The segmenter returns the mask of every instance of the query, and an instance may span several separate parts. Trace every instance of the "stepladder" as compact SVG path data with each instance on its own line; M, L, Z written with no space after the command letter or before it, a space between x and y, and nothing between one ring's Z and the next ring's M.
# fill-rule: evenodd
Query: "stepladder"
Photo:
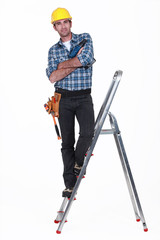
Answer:
M96 145L98 139L101 134L112 134L114 137L121 163L124 174L126 181L130 197L135 215L136 220L137 222L141 221L144 231L147 232L148 230L146 222L144 216L139 198L133 177L127 156L122 139L121 133L118 124L116 117L109 111L114 97L120 82L123 72L119 70L115 72L110 86L108 91L95 122L95 129L94 136L86 154L85 153L84 162L82 168L78 177L72 193L70 198L64 198L61 205L56 218L54 222L59 224L56 233L60 234L67 219L69 212L78 192L81 182L84 177L85 172L90 160L90 158L93 154L93 151ZM108 115L111 128L109 129L103 129L103 125L105 121Z

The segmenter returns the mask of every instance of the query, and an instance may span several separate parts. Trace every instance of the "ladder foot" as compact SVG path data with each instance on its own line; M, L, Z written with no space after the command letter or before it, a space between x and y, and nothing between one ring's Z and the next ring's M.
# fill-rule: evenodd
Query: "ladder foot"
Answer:
M140 222L140 219L136 219L137 222Z
M57 230L56 233L58 234L62 234L60 233L62 232Z
M145 227L144 232L148 232L148 228L146 228Z
M58 224L60 221L54 220L54 223Z

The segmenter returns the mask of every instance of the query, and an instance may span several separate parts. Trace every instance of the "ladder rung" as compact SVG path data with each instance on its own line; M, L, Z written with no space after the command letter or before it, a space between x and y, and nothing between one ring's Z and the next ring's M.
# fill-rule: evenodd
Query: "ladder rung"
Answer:
M101 134L114 134L116 132L115 129L102 129L100 133Z

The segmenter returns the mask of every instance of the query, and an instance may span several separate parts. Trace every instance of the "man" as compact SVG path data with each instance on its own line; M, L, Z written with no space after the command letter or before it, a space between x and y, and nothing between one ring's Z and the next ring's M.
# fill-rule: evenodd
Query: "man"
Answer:
M67 10L63 8L58 8L52 13L51 22L55 31L57 31L60 37L59 42L54 45L49 49L48 58L48 66L46 70L47 75L51 83L55 83L55 92L62 94L59 106L59 123L61 131L62 141L62 149L61 149L64 166L64 171L63 175L66 188L61 195L64 197L70 197L77 179L75 175L79 175L80 171L82 167L85 155L89 147L94 134L94 113L92 99L90 93L91 93L92 79L92 66L88 66L93 63L93 49L92 40L89 34L86 33L82 34L75 34L71 32L72 22L72 18ZM76 46L84 39L88 40L85 44L79 51L76 56L70 59L69 54L75 46ZM75 118L78 120L80 130L79 137L76 145L74 148L75 140Z

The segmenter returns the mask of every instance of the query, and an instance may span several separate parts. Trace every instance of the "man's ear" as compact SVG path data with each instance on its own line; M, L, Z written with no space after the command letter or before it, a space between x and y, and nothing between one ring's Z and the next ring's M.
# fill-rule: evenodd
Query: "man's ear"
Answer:
M56 32L57 30L55 24L53 24L53 27Z

